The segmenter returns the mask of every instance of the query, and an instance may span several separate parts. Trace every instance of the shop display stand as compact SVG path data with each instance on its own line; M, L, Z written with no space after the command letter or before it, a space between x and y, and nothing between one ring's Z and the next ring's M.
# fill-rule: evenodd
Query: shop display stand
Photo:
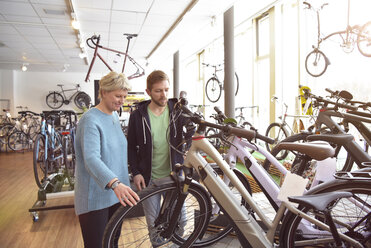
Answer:
M68 205L46 206L47 200L63 198L70 197L74 197L74 191L69 188L71 188L63 174L59 173L55 173L50 175L47 180L43 188L39 188L37 195L37 199L33 206L29 210L34 222L37 222L39 219L39 212L41 211L54 210L72 208L75 206L72 204Z

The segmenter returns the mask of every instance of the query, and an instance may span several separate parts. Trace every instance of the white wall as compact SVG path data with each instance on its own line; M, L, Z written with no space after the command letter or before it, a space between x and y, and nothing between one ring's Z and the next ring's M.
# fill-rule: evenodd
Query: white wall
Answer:
M14 105L14 71L10 70L0 70L0 99L2 99L2 101L0 101L0 105L1 109L0 108L0 113L3 114L3 109L10 109L12 110ZM10 113L13 114L12 112Z
M93 101L94 98L94 79L100 79L101 75L97 74L91 75L92 80L86 84L84 81L85 73L39 72L3 71L0 71L1 79L0 84L1 82L1 99L6 98L11 99L11 114L15 117L18 110L15 106L27 106L29 110L39 113L44 110L51 110L46 104L45 98L50 91L61 89L56 84L61 84L65 85L65 88L73 88L75 84L79 83L82 90L89 94ZM73 102L68 105L63 105L61 109L71 109L79 111ZM72 92L67 92L66 94L72 94Z

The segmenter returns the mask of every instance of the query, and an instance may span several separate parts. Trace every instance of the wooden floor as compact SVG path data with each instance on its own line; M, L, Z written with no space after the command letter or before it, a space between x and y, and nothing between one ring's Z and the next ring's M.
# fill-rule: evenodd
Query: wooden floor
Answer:
M73 208L57 210L39 211L39 218L38 222L33 222L32 217L28 211L33 205L37 199L37 194L38 188L35 182L33 171L32 152L20 153L6 153L0 152L0 248L24 248L35 247L39 248L48 247L58 248L83 247L83 243L79 223ZM48 200L46 206L73 204L73 198L67 198Z

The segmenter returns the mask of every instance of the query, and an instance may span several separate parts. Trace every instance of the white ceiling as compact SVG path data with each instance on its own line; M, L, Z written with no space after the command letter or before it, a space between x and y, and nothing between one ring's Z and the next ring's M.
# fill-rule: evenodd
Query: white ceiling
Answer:
M61 71L66 67L67 71L86 72L94 50L84 46L88 55L87 59L82 59L78 56L81 51L78 41L79 34L83 41L95 34L101 35L101 45L124 52L127 44L123 33L134 33L139 35L133 39L130 45L129 54L137 60L140 64L145 63L151 52L193 0L0 0L0 69L20 70L22 64L27 63L30 71ZM178 39L169 36L165 48L160 46L153 56L163 56L165 52L174 53L179 47L179 39L197 39L197 28L210 21L211 16L217 15L225 11L236 0L198 0L196 4L187 14L172 34L177 35ZM71 8L76 14L77 20L82 24L79 33L71 27ZM103 57L111 64L115 53L102 52ZM100 61L92 68L96 73L104 67ZM184 34L189 35L189 30L194 31L194 37L180 37Z

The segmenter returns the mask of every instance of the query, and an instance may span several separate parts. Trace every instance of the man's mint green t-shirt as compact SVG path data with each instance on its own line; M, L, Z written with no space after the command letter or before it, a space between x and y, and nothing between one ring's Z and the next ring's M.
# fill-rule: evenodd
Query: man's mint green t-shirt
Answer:
M167 105L163 113L159 116L155 116L148 106L148 111L150 122L151 127L152 145L153 146L152 153L152 179L156 179L165 177L170 175L171 170L170 167L170 162L169 145L167 141L167 133L169 122L169 110Z

